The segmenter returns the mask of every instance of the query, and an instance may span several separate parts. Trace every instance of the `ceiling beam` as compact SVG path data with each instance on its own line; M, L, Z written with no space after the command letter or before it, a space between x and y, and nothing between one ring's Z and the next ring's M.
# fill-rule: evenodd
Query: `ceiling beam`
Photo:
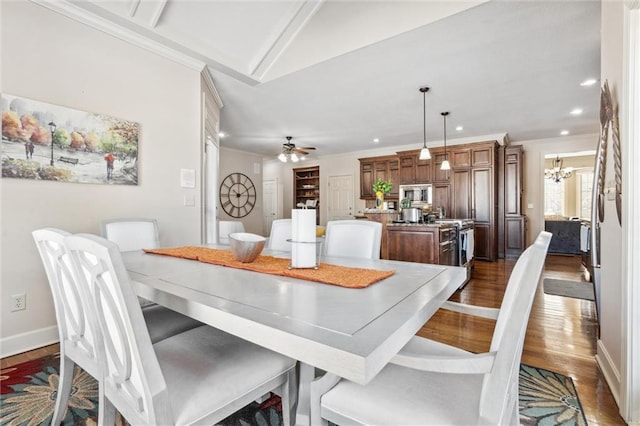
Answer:
M294 13L289 21L282 29L271 45L267 47L262 55L254 60L254 65L250 67L249 75L255 79L261 81L269 70L298 34L316 13L324 2L326 0L304 0Z

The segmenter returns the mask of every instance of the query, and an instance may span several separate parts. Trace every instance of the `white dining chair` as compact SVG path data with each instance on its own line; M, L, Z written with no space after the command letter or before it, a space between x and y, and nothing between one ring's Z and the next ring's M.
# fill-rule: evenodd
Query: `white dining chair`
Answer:
M123 252L157 248L160 246L159 239L158 225L156 219L138 218L119 218L115 219L103 220L101 223L101 230L102 236L116 243L121 251Z
M156 219L142 218L117 218L101 221L101 228L102 236L110 241L115 242L121 252L134 251L145 249L160 248L158 225ZM156 342L171 336L202 325L202 323L184 315L138 296L138 300L143 309L143 313L148 327L152 342Z
M98 355L103 373L105 401L119 411L130 424L141 425L198 424L209 425L214 424L270 391L281 396L284 425L290 425L289 386L295 383L295 360L286 357L208 326L201 326L163 340L153 345L143 321L142 312L116 244L97 236L84 234L66 237L65 243L75 268L76 275L84 280L99 326L98 336L104 348Z
M240 221L229 221L219 220L218 223L218 240L219 244L226 245L230 245L229 234L239 232L245 232L244 224Z
M91 322L94 317L86 313L91 302L86 298L86 294L74 278L72 265L64 244L64 238L72 234L62 230L51 228L46 228L33 231L32 233L46 273L53 298L54 306L58 328L60 352L60 364L58 388L54 411L51 422L52 426L60 424L64 419L73 380L75 366L76 364L99 382L98 409L98 425L113 423L114 412L105 414L104 388L101 384L101 371L98 359L96 345L100 343L96 338L97 323Z
M270 233L266 246L266 248L279 251L284 251L288 252L292 251L292 245L290 241L292 233L292 219L277 219L272 222Z
M327 256L333 256L372 259L380 259L380 251L382 232L382 223L363 220L337 220L327 222L325 238L323 246L323 254Z
M331 422L336 424L421 425L519 425L518 390L518 374L529 314L542 272L551 234L543 231L534 243L520 257L511 274L500 309L485 308L459 304L465 312L497 320L489 352L477 354L417 336L413 337L381 372L365 386L341 379L333 374L326 374L311 385L311 410L312 424Z

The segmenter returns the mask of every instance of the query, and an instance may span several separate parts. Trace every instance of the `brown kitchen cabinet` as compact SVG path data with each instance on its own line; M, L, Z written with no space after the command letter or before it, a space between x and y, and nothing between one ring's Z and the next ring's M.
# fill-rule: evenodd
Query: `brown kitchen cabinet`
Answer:
M505 215L522 215L523 172L522 163L523 158L522 146L505 147L504 160L504 193L505 207L504 211Z
M495 169L491 168L473 168L471 171L471 194L472 198L471 205L474 222L477 236L478 227L486 229L485 235L475 237L475 251L476 257L480 259L494 261L497 259L497 237L496 186L497 183Z
M409 153L398 153L399 165L399 185L411 184L415 184L416 175L416 171L417 153L413 151Z
M450 163L453 168L469 168L471 165L471 148L456 148L452 149L449 155Z
M410 151L397 152L399 162L399 182L401 185L410 184L426 184L432 182L432 175L431 160L420 160L419 158L420 150L414 150Z
M523 251L526 244L526 229L527 225L526 216L505 216L505 258L510 259L517 259Z
M375 199L375 194L372 188L374 183L379 179L392 181L392 191L384 197L391 199L397 199L399 195L399 189L400 171L397 156L393 155L392 156L372 157L359 159L360 165L360 199L371 200Z
M521 145L501 147L500 158L502 165L499 178L499 209L498 256L510 259L517 259L526 247L526 217L523 213L522 203L523 187L523 161L524 153Z
M419 184L432 183L432 165L431 160L419 160L419 153L416 160L415 175L415 182L413 183Z
M432 209L435 210L440 207L444 208L445 215L448 217L453 217L448 213L450 208L451 202L451 185L447 183L433 183L432 186Z
M447 265L456 265L457 259L457 248L456 233L454 228L448 226L430 225L414 225L392 224L387 226L386 238L387 240L387 258L391 260L397 260L413 262Z
M445 155L443 148L431 149L433 169L433 183L450 183L450 170L441 170L442 163L446 158L450 156L452 151L451 148L447 149L447 155Z

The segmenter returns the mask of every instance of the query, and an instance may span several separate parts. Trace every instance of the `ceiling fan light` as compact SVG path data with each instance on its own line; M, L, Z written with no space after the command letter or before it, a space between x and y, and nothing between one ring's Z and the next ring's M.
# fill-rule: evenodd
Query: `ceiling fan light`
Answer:
M290 156L292 162L298 162L299 160L298 156L294 153Z
M425 145L425 147L421 149L419 157L420 160L427 160L431 159L431 155L429 150Z
M285 163L287 162L287 157L284 153L280 153L277 158L282 162Z
M441 170L449 170L451 169L450 164L448 160L444 160L441 165Z

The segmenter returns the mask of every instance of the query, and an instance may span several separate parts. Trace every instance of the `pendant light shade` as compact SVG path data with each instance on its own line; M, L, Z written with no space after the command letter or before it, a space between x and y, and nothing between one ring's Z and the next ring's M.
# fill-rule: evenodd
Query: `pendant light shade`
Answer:
M448 160L448 157L446 147L446 118L449 113L450 112L442 112L441 115L443 116L444 142L444 160L441 165L441 170L450 170L450 164Z
M423 147L420 152L419 157L420 160L429 160L431 157L430 151L426 146L426 92L429 91L429 87L423 87L419 89L423 94L423 139L424 137L423 143Z

